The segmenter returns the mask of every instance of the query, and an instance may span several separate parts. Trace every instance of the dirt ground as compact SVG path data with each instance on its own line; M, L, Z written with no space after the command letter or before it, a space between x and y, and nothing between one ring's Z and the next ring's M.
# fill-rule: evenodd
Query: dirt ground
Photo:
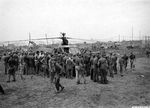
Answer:
M17 82L7 83L6 84L7 79L6 75L5 77L2 67L0 70L0 83L3 87L5 89L6 95L1 95L0 93L0 108L60 108L58 107L65 108L100 108L131 108L131 106L150 106L150 58L149 60L145 58L140 58L136 60L136 66L135 70L132 71L128 68L127 72L124 73L124 77L122 77L118 74L113 78L108 77L109 83L110 84L105 85L97 83L91 81L89 77L86 78L88 84L84 84L76 85L75 80L74 78L73 80L69 79L61 78L61 82L65 87L64 91L60 93L55 93L55 91L54 86L50 83L50 79L41 77L42 76L33 76L32 80L30 76L24 76L26 80L21 80L21 79L18 75L17 78Z

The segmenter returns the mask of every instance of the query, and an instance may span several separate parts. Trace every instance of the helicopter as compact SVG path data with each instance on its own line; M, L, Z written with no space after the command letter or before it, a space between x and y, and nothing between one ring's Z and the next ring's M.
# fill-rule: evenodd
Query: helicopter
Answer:
M55 46L51 45L53 47L49 47L50 48L52 48L54 50L60 49L61 52L70 53L72 52L70 51L74 51L70 49L72 49L76 50L76 52L80 53L80 51L77 51L77 49L80 49L74 44L69 44L69 40L68 42L69 39L78 40L87 41L91 42L91 40L85 39L74 38L66 36L66 33L62 32L60 32L61 36L57 37L52 37L48 38L47 36L44 38L31 39L31 36L29 32L29 39L23 40L8 41L2 42L3 44L6 43L10 43L10 42L14 43L17 42L15 43L20 42L28 42L28 50L31 51L32 49L32 51L36 50L40 48L41 47L34 42L35 41L46 40L57 39L61 39L62 41L60 45L59 46ZM48 47L48 44L46 47L48 48Z

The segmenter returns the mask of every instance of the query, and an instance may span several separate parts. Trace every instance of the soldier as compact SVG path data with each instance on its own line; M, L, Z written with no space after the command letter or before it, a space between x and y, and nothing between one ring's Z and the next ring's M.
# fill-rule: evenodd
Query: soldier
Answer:
M19 73L22 80L26 79L23 77L24 67L24 63L25 65L24 61L23 54L24 53L20 54L19 59Z
M34 53L29 53L28 58L28 70L30 74L35 74L35 59L34 61L35 57L34 59Z
M101 82L103 84L107 84L108 82L107 78L108 64L106 59L104 55L102 55L102 56L98 61L98 65L100 70Z
M94 67L93 63L94 55L91 55L90 62L90 79L93 80L93 73Z
M112 67L115 75L116 73L117 75L117 58L116 54L113 54L112 59Z
M62 91L64 88L60 83L60 75L63 71L63 69L61 65L55 61L54 63L55 69L55 79L54 77L55 81L55 85L57 92ZM61 90L60 89L61 87Z
M16 64L15 66L16 62L15 57L12 55L14 54L12 54L9 59L8 61L9 65L8 76L8 81L6 82L10 82L10 77L13 76L13 81L15 82L16 81L15 74L16 68Z
M49 60L48 54L45 54L42 60L41 60L43 68L44 74L44 78L45 76L49 77L48 64L48 60L49 62L48 58Z
M124 60L122 56L121 58L120 56L119 61L120 73L123 78L123 74L124 68L123 70L124 64Z
M49 60L49 66L50 78L52 84L54 82L55 70L55 63L54 58L51 57Z
M127 69L128 59L128 57L125 53L123 57L124 61L124 65L125 71Z
M85 66L86 74L88 77L90 74L90 58L89 54L85 53L83 57Z
M78 65L80 66L79 75L79 84L82 78L83 80L84 85L86 83L85 74L86 76L85 68L85 64L83 64L82 62Z
M75 66L76 78L76 83L79 84L80 84L79 76L80 66L80 62L78 61L75 62Z
M24 65L24 70L23 74L25 75L26 74L27 75L28 74L29 66L29 61L28 54L27 51L23 57Z
M70 56L66 61L66 65L67 77L69 78L73 78L73 65L74 67L73 58L72 60Z
M81 82L80 83L81 79L82 77L84 81L84 85L86 83L85 76L85 72L84 63L82 59L82 57L78 57L76 54L75 61L75 68L76 76L76 80L77 84L80 84Z
M111 77L113 78L114 76L113 69L113 65L112 54L111 52L108 58L108 64L110 76Z
M92 78L94 82L97 82L98 80L98 69L97 65L98 61L98 58L95 54L94 57L92 61L92 66L93 64L92 68L93 66L93 78Z
M65 72L65 76L67 79L67 73L66 64L66 60L69 58L65 52L63 59L63 68Z
M75 67L75 71L76 75L75 74L76 78L76 83L79 84L79 75L80 65L79 67L80 61L80 59L76 54L74 58Z
M35 62L36 74L39 74L40 68L40 58L39 51L37 51L35 56L35 60L34 58Z
M132 70L135 66L134 63L136 57L135 56L131 51L130 58L130 66Z
M4 56L2 58L4 62L4 64L5 74L7 74L8 69L8 65L9 55L8 57L5 53Z
M15 62L16 70L17 71L18 71L19 65L19 57L17 51L14 55Z

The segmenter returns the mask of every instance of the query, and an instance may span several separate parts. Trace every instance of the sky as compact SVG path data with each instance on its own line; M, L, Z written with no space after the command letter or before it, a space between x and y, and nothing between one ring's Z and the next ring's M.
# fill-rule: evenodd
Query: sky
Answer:
M112 41L119 40L119 34L120 36L120 40L132 40L132 27L133 29L133 39L140 39L146 35L150 35L150 0L0 0L0 41L7 41L14 40L29 39L29 31L32 39L45 37L45 33L49 37L60 36L60 32L65 32L67 36L74 38L102 40L103 41L108 40Z

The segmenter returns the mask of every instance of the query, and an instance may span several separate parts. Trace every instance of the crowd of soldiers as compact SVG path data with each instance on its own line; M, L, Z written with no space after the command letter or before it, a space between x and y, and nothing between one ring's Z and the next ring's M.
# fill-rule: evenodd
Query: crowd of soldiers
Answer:
M135 56L132 52L130 55L126 55L126 54L118 56L118 54L114 53L100 54L102 53L95 53L89 52L91 53L75 54L75 55L68 53L56 53L54 54L46 52L41 51L38 51L34 52L13 52L5 53L2 58L5 68L5 74L9 76L8 77L7 83L11 81L11 76L14 77L12 81L16 82L16 74L20 75L22 80L23 78L24 80L24 75L43 75L41 76L50 78L51 83L54 83L57 91L61 91L65 88L60 84L60 77L63 77L71 79L75 78L77 84L86 83L86 78L84 77L90 76L90 79L94 82L100 82L103 84L107 84L108 82L107 78L108 76L114 78L115 75L118 74L122 76L123 76L125 71L126 71L129 61L131 66L130 67L131 69L135 67L134 63L135 59Z

